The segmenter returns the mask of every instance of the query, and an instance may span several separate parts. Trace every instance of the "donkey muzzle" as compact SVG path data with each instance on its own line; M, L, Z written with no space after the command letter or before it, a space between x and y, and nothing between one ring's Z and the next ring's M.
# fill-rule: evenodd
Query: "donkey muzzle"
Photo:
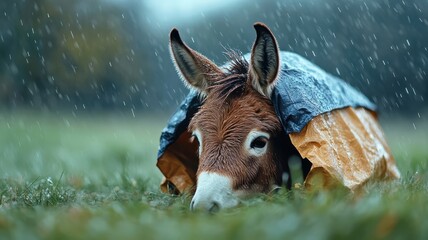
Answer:
M198 177L197 186L195 194L191 202L190 207L191 210L196 210L198 209L213 212L217 211L221 209L234 207L239 204L239 199L234 195L230 178L217 173L207 172L201 172Z

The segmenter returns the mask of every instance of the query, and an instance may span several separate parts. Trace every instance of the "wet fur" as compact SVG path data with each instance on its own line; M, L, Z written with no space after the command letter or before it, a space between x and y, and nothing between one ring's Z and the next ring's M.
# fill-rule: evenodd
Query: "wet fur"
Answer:
M285 171L289 174L287 161L291 155L298 154L285 133L269 98L277 75L279 71L279 55L277 43L271 31L263 23L256 23L255 26L257 37L252 49L250 64L247 62L239 52L233 51L226 52L230 59L230 65L224 72L211 61L199 53L189 48L181 39L177 30L173 29L170 35L170 49L178 71L187 85L199 92L203 100L202 106L192 119L189 125L189 133L197 129L201 132L203 145L199 158L197 177L202 172L211 172L232 178L233 190L240 193L267 192L275 185L280 185L282 181L282 175ZM268 133L270 137L266 153L260 157L251 156L244 146L244 142L252 129Z
M254 89L248 76L248 64L242 56L233 52L227 55L232 57L230 67L223 77L215 79L200 110L193 118L189 126L189 132L199 128L204 133L203 148L197 174L203 171L215 172L230 176L233 180L233 189L260 192L267 192L273 184L281 185L282 179L282 171L289 171L286 162L290 154L283 151L288 139L284 132L270 100ZM253 128L269 133L271 137L266 155L257 158L248 155L243 147L246 137Z

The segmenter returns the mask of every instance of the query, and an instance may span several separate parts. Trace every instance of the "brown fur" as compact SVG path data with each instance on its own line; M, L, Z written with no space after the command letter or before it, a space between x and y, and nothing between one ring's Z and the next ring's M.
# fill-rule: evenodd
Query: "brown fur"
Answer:
M287 158L291 155L297 153L284 132L269 98L279 71L279 52L276 40L271 31L263 23L256 23L254 26L257 36L251 52L251 64L247 62L239 52L230 51L226 54L231 58L230 67L224 72L212 62L201 54L189 48L181 39L177 30L173 29L170 35L170 44L172 55L178 71L187 85L200 93L204 101L198 113L194 116L189 125L189 131L194 132L197 128L202 136L202 150L199 157L197 176L202 172L214 172L228 177L232 180L233 190L245 193L270 191L273 184L281 184L283 171L288 172ZM251 130L256 130L270 134L266 151L263 155L257 157L250 154L246 148L245 142Z
M282 163L285 157L283 153L279 148L283 148L286 139L279 120L274 111L271 101L251 87L251 81L248 77L248 63L240 56L233 54L231 67L223 78L216 79L207 95L204 103L199 111L193 118L189 126L190 131L197 129L201 131L203 138L203 143L197 175L203 171L215 172L233 178L233 190L247 190L261 192L269 191L272 184L281 184ZM244 142L251 129L257 129L270 134L267 153L260 157L249 156L244 148Z

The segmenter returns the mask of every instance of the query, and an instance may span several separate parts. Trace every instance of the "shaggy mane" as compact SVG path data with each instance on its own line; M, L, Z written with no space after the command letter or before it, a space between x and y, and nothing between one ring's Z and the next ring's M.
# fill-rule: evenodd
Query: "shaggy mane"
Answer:
M209 87L209 90L213 95L218 97L223 100L227 100L232 96L240 96L245 90L247 83L249 64L247 60L243 56L241 52L232 50L229 50L224 53L228 58L230 62L226 69L226 73L223 75L221 75L214 79L214 84Z

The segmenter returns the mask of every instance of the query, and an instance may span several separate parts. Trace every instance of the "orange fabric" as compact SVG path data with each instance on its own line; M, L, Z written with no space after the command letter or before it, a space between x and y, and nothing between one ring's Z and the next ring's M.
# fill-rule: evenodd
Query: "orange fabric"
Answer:
M305 186L309 188L316 186L327 188L333 186L342 185L352 190L355 190L371 180L379 180L396 179L401 176L396 166L394 159L386 142L380 126L374 113L363 108L356 109L349 107L319 115L310 121L308 125L299 133L294 133L290 134L291 141L303 158L307 158L312 164L311 169L305 180Z
M381 128L374 113L363 108L356 109L349 107L319 115L310 121L300 133L293 133L289 135L292 143L303 157L307 159L313 164L305 180L305 187L310 188L316 187L329 188L336 186L343 186L354 191L371 180L377 180L398 179L400 175L395 163L394 159L386 142ZM186 130L175 143L169 146L165 152L158 160L157 165L165 177L161 184L161 191L175 194L195 191L196 179L196 173L198 165L197 144L189 142L191 135Z
M196 183L196 173L198 165L197 146L195 143L190 142L191 135L186 130L177 140L177 141L170 145L162 156L158 159L157 166L160 169L164 176L161 185L161 190L166 193L177 194L189 191L193 191Z

